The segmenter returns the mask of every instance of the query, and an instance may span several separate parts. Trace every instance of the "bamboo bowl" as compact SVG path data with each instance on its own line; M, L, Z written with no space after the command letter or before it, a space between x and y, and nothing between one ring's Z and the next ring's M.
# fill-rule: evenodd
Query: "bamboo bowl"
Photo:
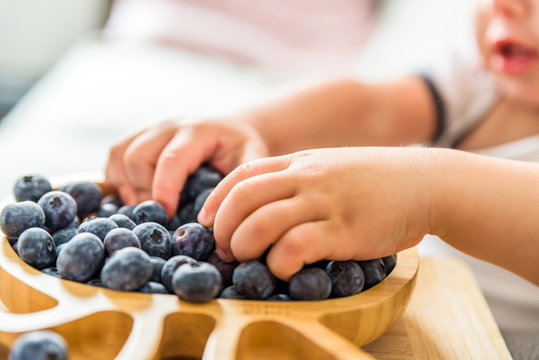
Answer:
M157 295L115 291L59 279L42 273L23 262L12 249L5 236L0 231L0 300L7 310L0 309L0 359L8 358L9 348L20 334L30 331L49 329L61 334L68 342L70 359L224 359L352 359L371 358L358 348L377 338L399 319L409 302L416 281L419 259L415 249L408 249L398 254L395 268L385 280L368 290L352 297L309 302L305 301L279 302L217 299L202 305L185 302L172 295ZM14 199L8 199L0 204L0 211Z

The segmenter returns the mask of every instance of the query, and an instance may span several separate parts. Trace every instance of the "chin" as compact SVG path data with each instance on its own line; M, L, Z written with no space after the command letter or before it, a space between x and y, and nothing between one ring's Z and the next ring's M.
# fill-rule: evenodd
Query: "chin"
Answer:
M539 83L532 84L528 83L524 83L515 79L499 78L498 81L500 92L502 96L511 101L522 105L527 106L535 107L539 108Z

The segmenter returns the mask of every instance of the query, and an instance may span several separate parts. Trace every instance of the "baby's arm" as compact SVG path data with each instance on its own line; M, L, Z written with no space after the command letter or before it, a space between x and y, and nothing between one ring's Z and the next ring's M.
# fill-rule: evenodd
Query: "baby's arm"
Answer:
M423 80L418 77L410 77L377 84L364 83L350 78L331 81L300 90L290 91L258 108L253 109L250 113L249 122L257 129L268 146L271 156L279 155L307 149L344 146L396 146L431 141L435 128L435 109L432 98Z
M273 246L267 257L268 265L277 276L287 279L305 264L324 259L347 260L352 259L361 260L385 256L417 244L428 233L438 235L449 244L470 255L497 264L539 285L539 164L495 159L454 150L441 149L356 147L312 150L252 162L235 169L211 194L199 216L199 221L208 226L213 225L219 253L226 258L235 257L242 260L259 257L269 246Z

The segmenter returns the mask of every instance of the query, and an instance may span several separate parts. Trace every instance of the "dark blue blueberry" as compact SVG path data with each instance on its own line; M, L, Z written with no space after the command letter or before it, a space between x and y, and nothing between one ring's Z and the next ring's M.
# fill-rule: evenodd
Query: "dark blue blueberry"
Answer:
M372 287L382 281L385 277L385 268L382 259L371 259L373 260L359 261L357 262L360 266L363 272L365 280L364 285L364 291Z
M43 269L42 268L41 272L48 275L59 278L62 278L58 271L55 267L51 267Z
M31 175L29 176L25 176L17 180L14 187L14 191L15 199L19 202L26 201L30 201L37 202L42 196L48 192L53 191L50 182L45 178L39 175Z
M21 234L17 243L19 256L24 261L33 267L40 270L52 266L56 259L56 249L51 235L41 228L31 228L26 230Z
M186 255L200 261L206 260L215 247L215 241L209 229L197 223L189 223L183 225L176 230L172 238L172 255Z
M76 235L73 239L66 243L65 248L59 253L56 265L58 271L64 279L72 280L80 282L86 282L94 277L101 267L104 259L104 248L102 242L96 235L89 233L81 233Z
M219 298L229 299L240 300L247 300L247 297L239 293L233 285L227 287L222 290L219 296Z
M191 202L195 201L196 197L203 191L209 188L215 188L219 182L223 179L223 175L217 170L209 165L205 164L198 168L195 172L188 177L185 184L180 197L180 201L183 203Z
M173 232L179 228L180 226L184 224L181 220L179 214L175 214L172 219L169 220L166 227L168 230Z
M59 335L50 331L36 331L34 332L27 333L18 337L13 346L9 355L9 360L67 360L68 358L66 341Z
M148 255L160 257L167 260L170 256L171 246L171 239L168 230L158 223L148 222L136 226L133 231L140 241L142 250L144 250Z
M84 220L78 228L78 233L85 233L83 232L91 233L99 237L103 241L108 233L112 230L118 228L115 222L107 218L92 217L88 219Z
M126 291L133 291L142 287L145 283L149 281L152 275L152 265L150 257L144 251L132 247L128 247L114 253L106 263L101 272L101 280L104 286L111 289Z
M233 283L238 292L246 296L250 299L261 300L267 298L274 292L276 285L276 279L267 267L257 260L250 260L252 261L245 262L236 267L233 274Z
M172 278L176 270L182 265L187 263L191 264L195 264L197 261L187 256L183 256L179 255L181 256L176 256L172 257L168 260L166 262L162 269L161 275L161 279L167 290L172 293L173 292L172 283Z
M96 184L89 182L82 182L66 186L65 192L69 193L73 198L77 205L78 212L78 216L82 219L95 212L100 208L100 204L102 199L102 193L100 188Z
M42 227L45 222L45 215L40 206L34 202L28 201L22 201L24 202L8 204L4 207L0 215L0 227L6 236L12 239L16 239L27 229L35 227Z
M385 271L386 277L390 274L395 267L396 265L396 254L394 254L381 258L384 264Z
M304 268L291 277L289 284L289 292L292 298L296 300L320 300L327 299L330 295L332 290L330 277L320 268L313 267L311 268Z
M193 210L196 215L199 215L198 214L202 208L206 200L214 189L213 187L204 190L197 196L194 202L194 205Z
M80 224L80 218L77 216L75 216L73 220L66 228L73 228L77 229Z
M77 214L77 206L75 201L68 193L57 191L51 191L42 196L39 200L38 203L42 208L45 215L45 224L50 230L55 231L69 226Z
M162 282L161 273L164 266L166 262L165 260L159 257L153 257L152 255L151 259L153 272L152 270L152 276L150 280L150 281L155 282Z
M110 203L106 203L106 204L101 205L99 209L97 210L96 215L98 217L108 218L117 213L118 209L115 205Z
M143 285L138 291L143 293L154 294L169 294L163 284L156 282L150 281Z
M282 294L276 294L272 295L265 300L269 301L291 301L293 300L289 295L280 293Z
M12 246L12 248L17 255L19 255L18 250L18 243L16 240L15 242Z
M178 215L181 223L184 224L188 223L197 222L197 215L194 211L194 205L193 203L189 203L179 209Z
M162 205L152 200L148 200L143 202L139 204L133 209L132 218L136 224L140 224L148 222L154 222L166 227L167 221L167 215L166 211Z
M174 274L172 280L172 286L175 294L183 300L198 303L205 303L216 297L220 293L222 280L218 271L212 264L200 262L202 263L186 264L179 267Z
M100 205L108 204L112 204L115 205L116 208L120 208L125 205L124 204L122 200L119 196L115 194L111 194L104 197L103 198Z
M124 205L118 209L117 214L125 215L126 216L132 220L132 214L135 207L136 206L130 205Z
M134 247L140 249L141 247L140 242L138 238L131 230L123 228L118 228L110 231L106 236L103 243L105 248L105 251L108 256L112 255L117 251L127 247Z
M92 286L99 287L103 287L103 285L100 279L92 279L88 281L87 280L86 284Z
M77 228L64 228L66 229L61 229L55 232L52 237L55 245L56 246L69 242L78 232Z
M67 243L62 243L64 244L61 244L57 246L56 247L56 257L57 259L59 255L62 250L66 247Z
M127 229L132 230L136 227L136 225L130 218L125 215L119 214L115 214L109 217L109 218L117 224L119 228L123 228Z
M363 290L364 284L364 276L361 268L355 261L330 261L326 267L326 274L330 277L332 285L332 294L336 297L344 297L354 295L359 293Z
M223 286L227 286L232 285L233 275L234 270L239 264L237 261L225 262L219 257L215 251L213 251L208 258L207 262L213 265L217 268L221 275L223 282Z

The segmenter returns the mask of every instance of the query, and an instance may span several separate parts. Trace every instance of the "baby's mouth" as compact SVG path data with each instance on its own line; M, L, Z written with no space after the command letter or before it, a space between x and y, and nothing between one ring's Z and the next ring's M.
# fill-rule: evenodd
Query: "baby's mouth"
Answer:
M499 40L494 45L494 54L493 65L496 70L510 74L518 74L524 72L536 64L538 57L537 51L534 49L512 40Z

